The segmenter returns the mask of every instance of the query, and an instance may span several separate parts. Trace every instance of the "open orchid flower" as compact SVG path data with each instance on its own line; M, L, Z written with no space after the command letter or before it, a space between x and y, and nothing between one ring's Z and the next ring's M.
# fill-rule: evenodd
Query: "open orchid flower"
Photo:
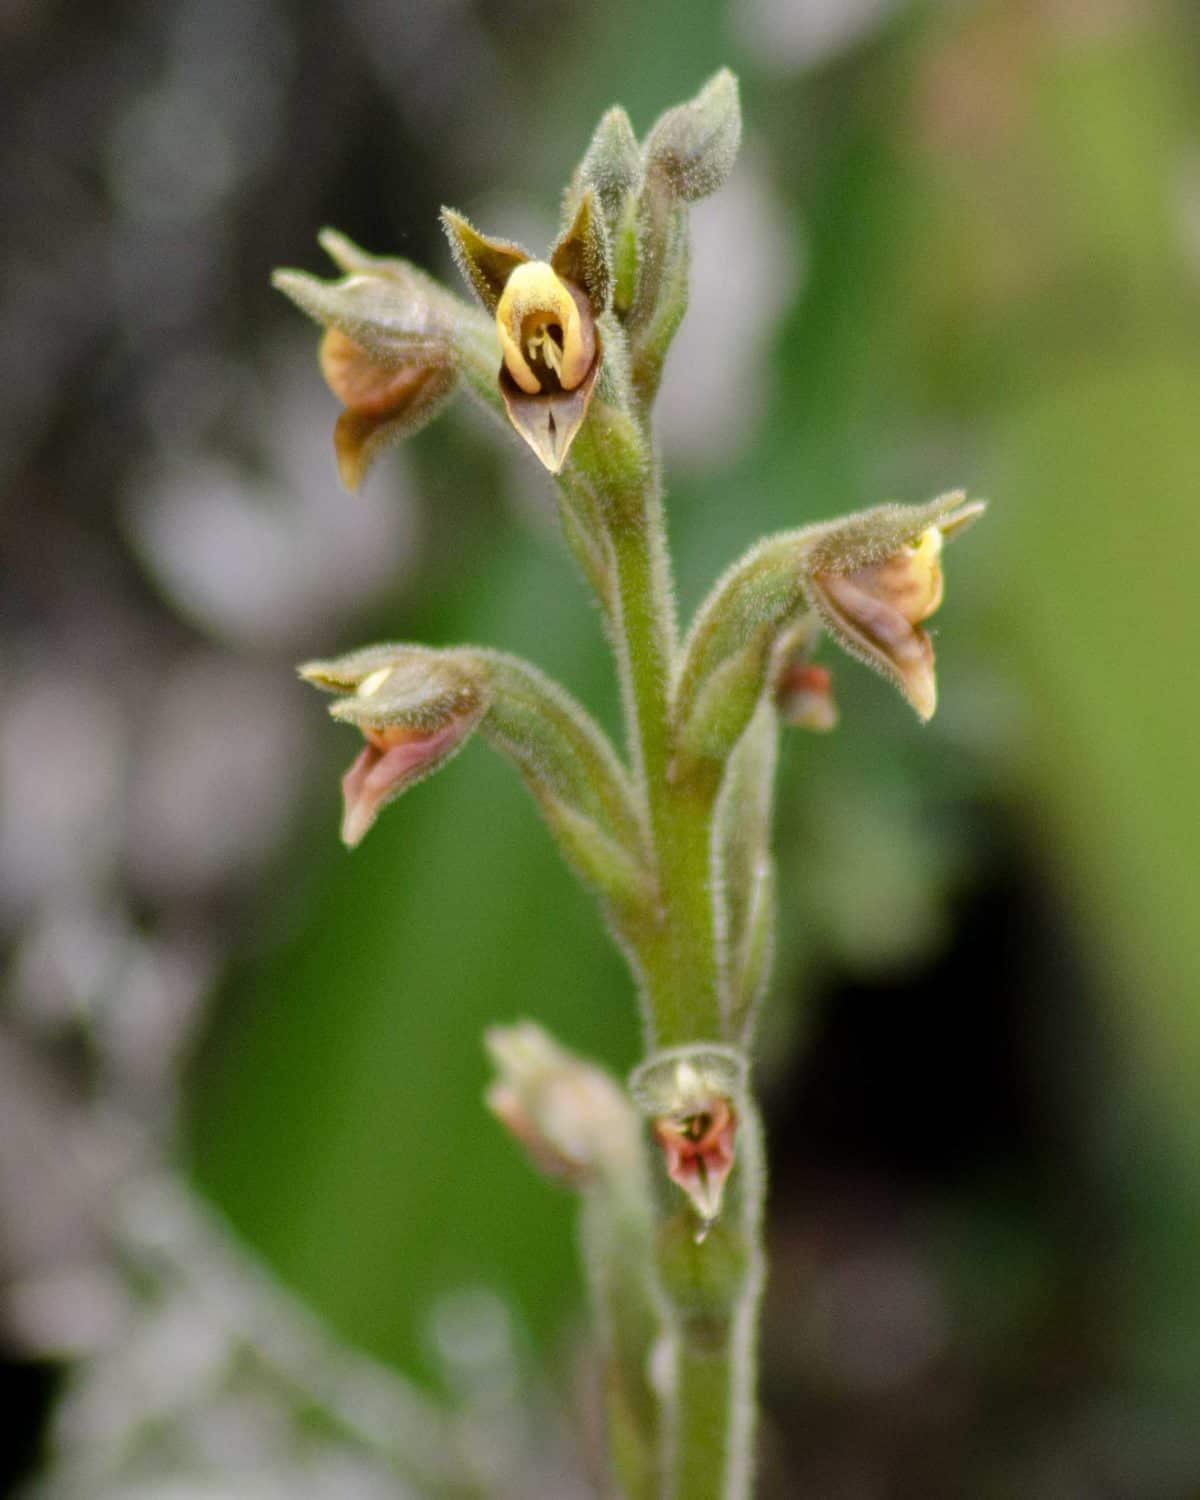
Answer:
M536 260L512 242L484 237L454 210L443 210L443 222L461 271L495 321L502 358L497 380L509 421L551 473L559 472L589 408L604 354L596 320L606 311L610 295L606 233L592 190L584 191L571 224L553 247L547 260Z

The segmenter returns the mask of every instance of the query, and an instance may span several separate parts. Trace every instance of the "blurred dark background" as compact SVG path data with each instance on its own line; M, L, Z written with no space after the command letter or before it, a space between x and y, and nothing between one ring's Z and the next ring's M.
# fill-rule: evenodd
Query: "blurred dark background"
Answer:
M436 216L442 201L537 248L553 237L559 192L603 107L623 101L640 131L727 61L742 77L747 141L733 181L695 213L692 307L668 366L660 421L683 608L758 534L889 498L918 500L960 484L993 500L988 520L951 552L937 641L943 707L928 730L857 664L833 659L841 729L785 742L779 800L781 943L761 1058L772 1177L762 1494L840 1500L1195 1500L1200 1488L1200 730L1194 596L1200 566L1200 12L1152 0L608 0L348 0L321 6L286 0L0 3L0 961L0 1390L13 1421L0 1449L0 1490L45 1499L588 1493L587 1369L571 1200L533 1175L481 1107L483 1026L527 1015L621 1071L637 1058L637 1024L625 970L509 770L477 746L391 811L352 858L337 843L338 775L357 747L291 675L295 661L387 637L482 642L531 655L614 724L616 702L598 622L556 533L547 484L526 452L464 405L379 465L359 500L339 493L313 331L267 285L275 264L327 271L314 240L322 224L451 276Z

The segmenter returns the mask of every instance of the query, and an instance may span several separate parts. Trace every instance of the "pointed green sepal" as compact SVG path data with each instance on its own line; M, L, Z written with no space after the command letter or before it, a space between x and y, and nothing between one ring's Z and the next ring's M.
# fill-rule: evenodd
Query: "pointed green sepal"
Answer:
M636 217L636 280L624 321L629 340L632 383L642 407L649 408L657 392L666 355L688 305L689 235L687 207L655 179L648 179L640 196Z
M454 356L453 302L457 300L406 263L396 260L388 272L354 271L333 282L299 271L284 269L274 272L271 283L315 321L328 328L334 328L384 364L417 359L451 360Z
M611 235L624 219L630 197L640 192L644 176L642 153L627 112L617 105L603 115L577 171L574 184L576 197L589 187L594 189Z
M595 191L607 233L612 265L612 307L622 318L631 306L637 282L638 260L637 224L639 199L644 180L642 152L625 109L614 107L603 116L576 174L567 201L571 213L581 194L590 188Z
M555 243L550 255L550 263L557 275L580 286L588 296L594 316L599 316L608 308L612 282L611 254L603 218L593 188L587 187L582 194L571 223Z
M441 219L455 262L464 278L476 293L487 312L494 315L505 286L516 267L530 260L530 255L516 243L483 235L463 216L452 209L444 207L441 211Z

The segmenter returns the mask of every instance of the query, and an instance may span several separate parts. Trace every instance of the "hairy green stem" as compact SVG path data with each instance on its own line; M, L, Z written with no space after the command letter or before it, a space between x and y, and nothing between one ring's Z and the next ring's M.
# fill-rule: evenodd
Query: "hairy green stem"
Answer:
M659 1448L659 1404L651 1383L651 1359L658 1332L658 1314L653 1297L651 1272L652 1250L650 1216L646 1208L645 1184L638 1178L638 1192L621 1194L616 1183L611 1191L585 1193L581 1238L603 1361L602 1381L611 1461L625 1500L656 1500L658 1490Z
M644 430L624 424L618 415L599 411L577 441L578 480L568 488L586 487L602 499L614 586L606 616L621 679L629 752L649 838L658 899L629 934L644 992L649 1045L654 1049L722 1039L723 1023L713 885L713 822L721 776L717 761L683 763L673 739L671 693L678 649L673 594L660 490ZM739 1100L738 1159L728 1187L729 1210L707 1235L698 1237L699 1221L673 1184L664 1183L656 1220L654 1259L672 1352L672 1385L663 1426L660 1493L667 1500L748 1500L751 1491L755 1377L754 1342L761 1269L759 1238L762 1186L757 1120L750 1099Z
M658 1048L722 1035L711 877L712 820L717 788L716 775L676 778L671 726L670 691L677 649L674 600L661 499L656 472L643 462L607 497L616 602L609 624L621 680L630 755L645 808L658 886L658 906L634 937L646 998L649 1041Z

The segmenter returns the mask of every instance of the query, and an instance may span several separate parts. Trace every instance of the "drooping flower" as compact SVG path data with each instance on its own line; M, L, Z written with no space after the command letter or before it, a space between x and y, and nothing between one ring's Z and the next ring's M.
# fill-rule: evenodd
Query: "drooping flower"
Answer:
M302 677L318 686L343 694L330 706L332 716L359 728L367 742L342 779L343 803L342 839L354 848L368 832L382 808L446 762L467 741L488 708L488 691L475 660L467 654L410 646L384 646L357 652L336 662L314 662L300 668Z
M894 682L923 720L933 716L937 700L933 644L922 624L940 607L945 589L940 559L945 541L959 534L985 510L983 501L966 502L960 491L921 507L882 506L815 529L805 549L804 571L810 600L833 635L846 648Z
M328 229L319 236L323 247L345 274L332 283L299 271L279 270L273 284L326 329L320 348L320 363L326 382L345 408L337 422L334 437L339 476L347 490L358 491L371 464L383 449L420 430L441 411L459 384L463 340L470 336L474 311L404 260L370 255L336 232Z
M456 368L450 356L432 357L428 351L393 364L382 363L336 328L328 329L321 343L320 362L326 382L345 407L335 425L334 440L339 475L346 490L358 492L371 464L382 450L425 425L438 411L456 383Z

